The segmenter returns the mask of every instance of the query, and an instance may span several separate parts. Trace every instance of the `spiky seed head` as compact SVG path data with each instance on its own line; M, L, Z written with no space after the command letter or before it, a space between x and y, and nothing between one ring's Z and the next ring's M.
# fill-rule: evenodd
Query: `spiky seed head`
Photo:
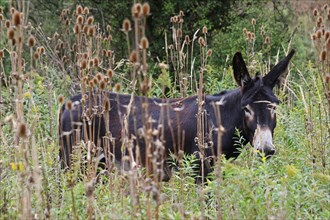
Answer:
M330 37L330 31L326 31L324 35L325 36L325 40L328 40Z
M89 85L92 89L95 85L93 80L91 80L89 81Z
M111 79L114 75L114 71L112 69L108 69L107 72L108 77Z
M142 8L142 12L143 16L149 16L150 14L150 6L148 2L144 2L146 3L143 3Z
M252 32L251 35L251 39L254 40L255 40L255 33Z
M5 26L8 30L10 27L10 22L11 21L7 20L5 22Z
M148 49L149 47L149 41L148 40L145 36L141 38L141 40L140 45L142 49Z
M247 34L247 30L248 32L247 27L246 29L244 26L243 31L244 36L248 35Z
M313 33L311 36L311 38L314 42L317 38L317 37L316 33Z
M321 16L319 16L317 20L318 23L323 23L323 17Z
M271 40L269 36L267 36L265 40L265 43L269 45L271 42Z
M94 77L93 80L94 85L97 85L99 82L98 78L96 77Z
M182 17L186 16L185 15L183 11L181 9L179 12L179 16Z
M104 102L104 111L110 111L110 103L109 99L106 99Z
M95 66L94 65L94 59L89 59L89 67Z
M325 12L328 8L328 4L324 4L326 5L322 5L324 6L322 7Z
M15 35L15 32L13 28L9 28L7 31L7 36L9 40L13 40Z
M104 90L106 87L106 82L103 80L101 80L100 83L100 89Z
M64 102L64 97L61 95L59 95L58 98L58 102L59 104L63 104Z
M141 15L142 7L141 3L135 3L132 7L131 11L132 13L132 17L137 18Z
M252 18L251 23L254 27L256 24L256 19L254 18Z
M136 63L137 61L137 52L134 50L133 50L130 55L130 56L129 60L133 63Z
M185 37L185 41L187 45L190 45L190 39L189 35L186 35Z
M3 14L0 14L0 21L4 20Z
M71 100L68 100L65 105L66 110L70 110L68 111L72 110L73 106L73 104Z
M88 58L88 54L87 53L83 53L82 56L83 58L87 60Z
M107 32L110 32L111 30L111 26L108 24L106 27Z
M16 11L17 10L13 7L11 7L10 12L12 16Z
M4 49L0 50L0 59L3 59L4 57L4 50L2 50Z
M94 59L94 66L97 67L99 66L99 59L100 58L96 57Z
M78 15L83 13L83 7L80 5L78 5L76 9L76 14L78 14Z
M25 123L20 123L18 126L17 131L17 135L21 138L26 138L27 136L27 127Z
M35 51L34 54L34 58L35 60L39 60L40 56L39 52L37 51Z
M78 15L76 21L76 23L82 25L84 21L84 17L82 15Z
M325 61L327 58L327 52L328 51L324 50L320 53L320 59L321 61Z
M88 16L87 23L89 25L91 25L93 23L94 19L94 18L95 17L91 16L89 18Z
M43 46L39 46L41 47L38 47L40 54L44 54L45 52L45 48Z
M198 42L201 47L204 47L205 45L205 41L203 37L199 37Z
M85 59L83 59L80 64L80 68L83 70L87 68L87 60Z
M88 25L84 25L83 28L83 33L87 34L89 29L89 26Z
M124 32L128 32L131 31L131 23L129 19L125 18L122 25L122 29Z
M316 8L314 9L313 10L313 16L315 16L315 18L318 14L318 9Z
M324 78L325 85L326 84L330 84L330 74L326 74Z
M28 45L30 48L34 47L35 43L35 37L32 35L30 35L28 39Z
M178 29L177 30L176 34L178 38L181 38L182 36L182 29L180 28Z
M102 73L98 72L95 77L100 81L104 78L103 77Z
M74 26L73 30L75 34L76 34L80 33L81 29L81 25L76 23Z
M319 29L316 33L318 39L320 39L322 36L322 31L320 30Z
M264 38L265 32L264 30L261 30L261 34Z
M212 49L208 49L207 54L207 55L209 58L212 54L213 53Z
M116 83L115 86L115 90L118 94L121 90L121 84L120 83Z
M84 14L87 15L89 14L89 9L90 8L86 7L84 9Z
M173 23L174 23L174 16L170 18L170 22Z
M93 25L94 26L89 27L88 31L88 35L91 37L94 36L95 32L95 28L97 28Z

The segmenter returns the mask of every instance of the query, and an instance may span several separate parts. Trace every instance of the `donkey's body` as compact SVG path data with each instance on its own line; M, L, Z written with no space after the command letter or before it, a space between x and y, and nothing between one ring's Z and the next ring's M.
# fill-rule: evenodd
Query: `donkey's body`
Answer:
M104 148L106 140L112 139L110 148L117 159L121 159L128 151L122 151L124 138L133 139L133 153L137 145L140 152L140 163L145 166L146 142L146 131L157 131L152 140L159 139L165 148L165 155L170 151L176 153L179 149L189 154L200 152L197 142L197 123L198 107L197 96L178 99L166 99L150 98L103 92L103 93L91 95L88 100L93 100L91 105L86 102L86 109L82 110L81 95L74 96L70 99L75 104L73 110L68 110L63 106L60 113L60 121L59 125L62 165L70 167L70 156L75 139L74 130L80 127L80 132L85 129L88 136L93 132L93 137L84 137L80 135L78 139L92 140L97 147ZM234 57L233 64L235 79L240 87L234 90L212 95L203 96L203 118L205 142L211 143L209 148L205 149L205 156L217 155L219 121L224 129L221 138L221 153L229 157L234 157L239 154L233 138L237 129L241 132L242 136L256 148L267 155L275 154L275 150L272 140L273 133L276 123L274 108L279 102L272 90L278 77L285 71L294 51L292 51L287 57L274 67L272 71L263 78L259 76L252 79L249 75L242 57L238 52ZM89 112L90 105L94 113L89 115L91 123L83 123L84 113ZM105 99L109 100L110 110L105 112L103 104Z

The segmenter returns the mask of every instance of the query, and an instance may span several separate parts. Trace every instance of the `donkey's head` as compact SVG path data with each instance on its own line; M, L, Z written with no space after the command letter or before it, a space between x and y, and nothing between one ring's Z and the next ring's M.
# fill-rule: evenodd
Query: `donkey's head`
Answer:
M266 76L262 77L258 75L253 78L250 77L245 63L242 57L241 53L237 52L233 59L233 66L235 79L241 90L241 105L243 117L243 131L248 140L252 145L253 147L266 155L273 155L275 152L275 147L273 144L273 132L276 125L276 107L279 103L279 101L273 92L273 88L275 85L277 80L286 70L291 58L295 52L293 49L289 54L274 67Z

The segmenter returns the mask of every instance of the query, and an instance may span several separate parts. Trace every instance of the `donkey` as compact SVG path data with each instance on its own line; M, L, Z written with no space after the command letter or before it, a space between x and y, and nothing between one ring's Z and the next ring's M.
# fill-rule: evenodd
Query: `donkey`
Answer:
M204 126L203 135L210 146L204 150L200 149L198 143L198 128L197 124L198 106L197 95L184 98L168 99L150 98L106 92L98 94L92 94L86 100L81 94L70 98L74 105L73 109L66 109L63 104L59 116L59 131L60 157L63 168L70 167L72 148L77 139L83 139L87 142L93 142L96 147L105 151L106 140L115 140L108 143L111 153L106 154L106 161L111 154L118 160L128 154L145 166L149 156L153 157L157 154L152 154L156 147L150 148L150 143L161 143L165 157L171 152L178 153L180 150L187 154L204 153L204 158L210 157L219 154L217 146L221 146L221 153L228 157L237 157L239 153L238 147L235 143L235 134L237 129L245 139L256 149L268 156L273 155L276 151L273 141L273 132L276 125L276 106L280 103L273 91L277 79L285 72L295 52L293 49L289 54L273 67L271 71L263 77L259 75L251 78L240 52L236 53L233 58L233 72L238 88L228 91L224 91L217 94L203 96L203 122ZM154 135L151 139L145 136L149 131ZM221 138L218 139L219 129L222 125ZM123 145L128 145L132 146L123 151ZM212 170L208 168L204 172L205 176ZM88 105L91 113L86 116ZM125 141L125 137L134 141L130 142ZM103 102L107 102L108 107L104 107ZM166 162L163 161L166 169Z

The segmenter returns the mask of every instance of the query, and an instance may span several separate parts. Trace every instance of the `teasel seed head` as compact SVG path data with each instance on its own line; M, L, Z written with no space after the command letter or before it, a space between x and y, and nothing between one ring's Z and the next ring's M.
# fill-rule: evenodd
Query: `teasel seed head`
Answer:
M325 61L327 58L327 52L328 51L324 50L322 51L321 51L320 55L320 59L321 61Z
M74 26L73 30L75 35L76 34L77 34L81 32L81 25L76 23Z
M190 41L191 43L189 35L186 35L185 37L185 41L187 45L190 45Z
M83 13L83 7L80 5L79 4L76 8L76 14L79 15Z
M122 25L122 29L124 32L128 32L131 31L131 23L129 19L125 18Z
M98 67L99 65L99 58L95 57L94 60L94 67Z
M207 55L209 58L212 54L213 53L212 49L208 49L207 54Z
M145 16L149 16L150 14L150 7L149 3L145 2L144 4L143 2L142 9L142 15Z
M83 33L87 34L89 29L89 26L88 25L84 25L83 28Z
M58 98L58 102L59 104L63 104L64 102L64 97L61 95L59 95Z
M73 104L71 100L68 100L65 105L65 109L71 111L73 107Z
M80 68L83 70L87 68L87 60L85 59L83 59L80 64Z
M88 16L87 23L89 25L91 25L93 23L94 19L94 18L95 17L91 16L89 18Z
M181 9L179 12L179 16L182 17L186 16L185 15L183 11Z
M31 48L35 46L35 37L32 35L30 35L28 39L28 46Z
M82 25L84 21L84 17L80 14L79 14L76 19L76 24L78 24Z
M205 41L203 37L199 37L198 42L201 47L204 47L205 45Z
M87 15L89 14L89 9L90 8L86 7L84 9L84 14Z
M100 83L100 89L105 90L106 86L106 82L103 80L101 80Z
M254 18L252 18L251 23L254 27L256 24L256 19Z
M130 56L129 60L133 63L136 63L137 61L137 52L134 50L133 50L130 55Z
M102 73L98 72L95 77L99 80L97 81L101 81L103 78L103 77Z
M34 58L35 60L39 60L40 56L39 52L37 51L35 51L34 54Z
M25 123L21 123L18 125L17 132L18 137L22 138L26 138L27 136L28 131L27 133L27 127Z
M132 13L132 17L137 18L141 15L142 7L141 3L135 3L132 7L131 11Z
M244 27L243 29L243 33L245 37L247 36L247 32L248 32L247 28Z
M40 54L44 54L45 52L45 48L42 46L38 47L37 49Z
M114 71L112 69L108 69L107 72L107 76L111 79L114 75Z
M315 16L315 18L318 14L318 9L316 8L314 9L313 10L313 16Z
M96 77L94 77L93 80L94 85L97 85L99 82L98 78Z
M141 40L140 45L142 49L148 49L149 47L149 41L148 40L145 36L141 38Z
M107 32L109 32L109 34L111 30L111 26L108 24L106 27Z
M181 38L182 36L182 30L180 27L179 30L178 28L176 32L177 38Z
M325 40L328 40L330 37L330 31L326 31L324 35L325 36Z
M4 20L3 14L0 14L0 21Z
M322 23L323 21L323 17L321 16L319 16L317 20L317 23Z
M106 99L104 102L104 111L110 111L110 103L109 99Z
M5 22L5 26L8 30L10 27L10 22L11 21L7 20Z
M316 33L318 39L321 39L322 35L322 31L320 30L319 29Z
M88 31L88 35L91 37L94 36L96 30L94 29L97 28L93 25L94 26L89 27Z
M269 45L271 42L271 40L269 36L266 36L265 43Z
M330 84L330 74L326 74L324 78L325 85L326 84Z
M94 59L89 59L89 66L90 68L94 66Z
M15 32L13 28L9 28L7 31L7 36L9 40L13 40L15 36Z
M121 90L121 84L120 83L116 83L115 86L115 90L118 94Z

